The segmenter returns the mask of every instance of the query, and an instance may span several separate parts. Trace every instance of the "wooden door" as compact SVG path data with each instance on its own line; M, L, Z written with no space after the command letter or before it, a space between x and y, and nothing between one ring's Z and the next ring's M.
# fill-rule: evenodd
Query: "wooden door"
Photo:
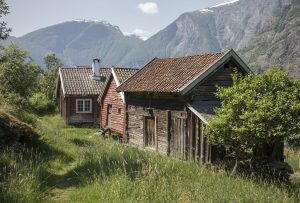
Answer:
M150 147L155 148L156 144L155 127L155 118L153 117L145 117L145 133L144 137L145 141L145 145L146 147Z
M173 133L174 137L173 142L173 151L175 156L182 159L185 159L186 153L186 135L185 122L186 120L182 118L175 118L173 121Z
M107 113L106 124L106 128L109 128L111 123L111 119L112 109L112 105L108 105L107 108Z

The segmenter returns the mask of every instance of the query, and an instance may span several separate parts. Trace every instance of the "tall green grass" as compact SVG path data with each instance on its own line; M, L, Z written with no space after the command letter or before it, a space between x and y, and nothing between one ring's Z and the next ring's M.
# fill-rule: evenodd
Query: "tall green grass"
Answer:
M43 149L36 153L30 152L26 155L19 155L6 149L1 154L1 181L1 195L11 202L297 202L299 189L294 185L275 184L255 179L249 179L241 177L231 177L223 171L217 171L199 167L194 163L182 161L154 153L141 151L109 139L105 139L93 134L98 130L94 128L79 128L66 126L59 116L46 116L38 119L37 130L42 135L44 143ZM3 168L9 164L9 170Z

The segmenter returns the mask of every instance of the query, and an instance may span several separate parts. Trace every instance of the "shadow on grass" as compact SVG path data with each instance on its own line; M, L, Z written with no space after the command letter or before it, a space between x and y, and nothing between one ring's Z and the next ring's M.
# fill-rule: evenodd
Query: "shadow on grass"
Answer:
M79 147L83 147L92 146L94 145L93 142L87 140L77 139L79 138L76 138L72 139L69 141Z
M48 177L45 182L47 187L54 187L58 188L63 189L70 187L79 187L90 183L96 178L106 178L118 174L125 174L132 180L134 180L140 175L144 165L147 163L145 159L142 160L136 159L130 156L112 156L108 154L104 154L97 160L91 160L84 163L67 172L66 174L60 175L52 174L48 172L47 177Z

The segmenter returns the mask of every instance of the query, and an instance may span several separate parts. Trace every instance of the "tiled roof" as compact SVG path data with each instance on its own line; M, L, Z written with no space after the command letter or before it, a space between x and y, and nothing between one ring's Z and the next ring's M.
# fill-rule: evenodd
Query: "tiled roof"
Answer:
M71 95L99 95L104 89L110 76L111 72L110 68L101 68L101 72L104 77L103 76L101 80L94 80L91 78L92 72L92 68L90 67L80 66L82 67L68 68L61 68L60 71L61 78L63 87L64 88L64 92L66 96Z
M118 88L117 89L118 91L129 92L180 92L180 89L194 80L200 75L208 69L211 65L215 63L223 57L227 52L218 52L202 55L189 56L176 58L166 58L160 59L156 58L146 65L135 74Z
M116 75L117 78L120 83L121 84L133 75L140 69L136 68L125 68L113 67L114 71L115 71Z

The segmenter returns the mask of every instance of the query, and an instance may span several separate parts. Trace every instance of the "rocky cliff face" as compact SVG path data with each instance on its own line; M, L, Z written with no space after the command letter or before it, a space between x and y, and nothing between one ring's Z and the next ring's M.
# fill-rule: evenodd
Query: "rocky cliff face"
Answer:
M245 59L253 69L257 69L258 71L263 70L270 66L274 65L285 66L289 66L291 75L293 77L299 76L300 72L300 0L293 0L288 2L288 4L284 4L281 10L276 13L271 20L269 20L261 30L252 38L249 41L244 47L239 50L240 54L244 56Z
M166 28L155 35L128 54L121 63L131 65L145 63L155 56L161 57L189 55L202 53L232 48L238 51L246 61L250 63L251 67L256 71L263 69L272 64L285 65L291 62L295 67L298 63L299 43L299 15L300 11L299 6L299 0L240 0L238 1L232 1L227 4L183 14Z

